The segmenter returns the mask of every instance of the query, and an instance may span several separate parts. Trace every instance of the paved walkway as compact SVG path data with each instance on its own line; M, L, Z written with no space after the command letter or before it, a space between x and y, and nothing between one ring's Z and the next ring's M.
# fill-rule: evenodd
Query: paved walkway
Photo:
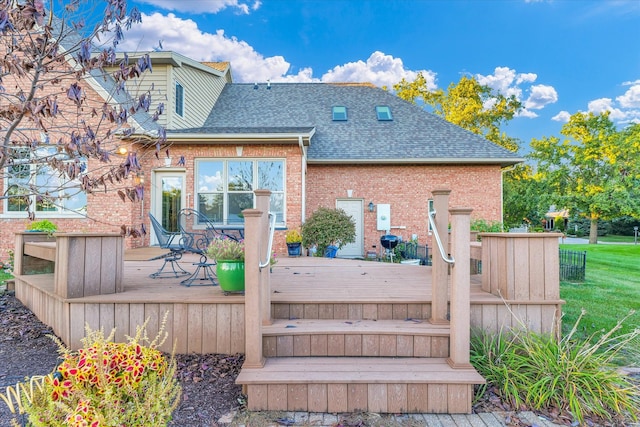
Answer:
M465 415L433 414L416 414L388 415L366 414L366 420L362 420L362 423L345 422L344 426L357 425L366 426L371 425L391 427L399 427L403 426L412 427L500 427L512 425L525 426L550 427L558 425L538 416L532 412L526 411L522 412L500 412ZM236 418L236 414L230 414L218 420L218 425L224 426L250 427L257 425L268 427L287 426L332 427L339 426L342 417L335 414L299 412L290 412L281 418L270 420L266 417L259 419L241 421L242 415ZM262 413L255 413L258 417Z

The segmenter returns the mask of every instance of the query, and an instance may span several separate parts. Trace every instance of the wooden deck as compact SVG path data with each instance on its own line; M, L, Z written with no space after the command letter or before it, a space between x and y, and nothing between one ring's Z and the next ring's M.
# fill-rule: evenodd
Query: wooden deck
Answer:
M72 347L79 347L86 322L93 328L117 329L116 337L123 339L125 334L134 334L136 326L149 319L149 333L158 329L164 313L168 313L167 328L170 338L163 349L169 351L174 341L178 352L210 352L231 353L244 351L244 295L224 295L218 286L180 286L180 278L152 278L147 277L162 265L162 260L148 261L124 261L123 292L67 299L54 295L53 274L17 276L16 285L17 296ZM429 319L431 312L431 267L395 264L356 260L299 257L295 258L281 258L271 274L272 298L272 316L276 319L397 319ZM517 323L502 299L482 290L480 276L472 276L471 291L471 326L497 331L504 324L513 325ZM552 323L561 301L515 301L510 301L511 309L524 321L544 330ZM185 256L182 265L189 271L198 257Z

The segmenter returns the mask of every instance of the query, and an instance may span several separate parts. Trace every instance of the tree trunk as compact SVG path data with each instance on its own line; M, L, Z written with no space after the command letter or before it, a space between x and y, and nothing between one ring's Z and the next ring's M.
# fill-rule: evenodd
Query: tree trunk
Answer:
M589 240L589 244L597 244L598 221L597 217L592 216L590 219L590 227Z

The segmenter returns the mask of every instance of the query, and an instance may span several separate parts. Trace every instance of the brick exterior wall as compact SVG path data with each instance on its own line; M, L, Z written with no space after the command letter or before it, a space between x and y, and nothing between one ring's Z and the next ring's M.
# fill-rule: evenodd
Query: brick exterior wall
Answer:
M380 231L376 230L376 214L368 211L368 202L391 204L391 226L403 226L390 232L409 240L416 233L420 243L432 244L427 231L427 205L433 188L443 187L452 189L450 198L452 206L468 206L473 208L472 218L498 222L501 218L501 167L493 165L308 165L306 175L306 204L302 199L302 159L298 145L279 144L265 145L249 145L240 143L225 145L188 144L173 144L169 150L172 161L171 169L164 166L164 157L156 158L154 149L138 149L145 175L145 196L143 209L139 203L122 202L116 193L117 187L110 188L108 192L88 196L88 218L81 219L63 218L51 218L64 231L118 232L121 225L144 226L149 233L151 229L148 217L151 205L152 171L185 170L189 207L194 207L195 186L194 181L195 160L200 158L284 158L286 165L286 207L287 229L300 228L304 204L306 218L321 206L335 208L337 199L347 198L347 190L353 190L351 197L364 200L364 251L373 250L374 245L379 246ZM8 250L13 249L14 241L13 233L24 229L27 219L0 218L3 230L0 240L0 259L6 260ZM275 234L274 250L278 256L287 255L283 229ZM144 237L125 239L126 248L150 245L150 234ZM186 164L176 169L177 160L183 155ZM243 146L241 157L237 153L236 146Z
M452 190L450 197L450 206L473 207L472 219L482 219L490 221L501 221L501 169L496 165L336 165L309 165L307 176L307 193L306 216L310 215L319 207L335 208L337 199L347 198L347 190L352 190L352 197L364 201L364 251L373 250L374 245L379 248L379 239L382 233L376 230L377 213L368 211L368 203L391 205L391 225L403 227L391 230L391 234L399 235L407 240L417 233L420 244L428 243L431 247L431 238L428 234L427 223L427 207L433 188L447 188Z

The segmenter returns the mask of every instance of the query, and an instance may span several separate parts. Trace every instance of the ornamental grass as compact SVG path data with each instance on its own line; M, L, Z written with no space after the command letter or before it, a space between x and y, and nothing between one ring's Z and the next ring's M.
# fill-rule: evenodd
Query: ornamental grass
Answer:
M164 328L166 316L159 333L152 341L146 336L146 323L138 327L135 337L129 337L126 343L113 343L115 329L107 338L102 331L93 331L87 326L82 348L75 352L66 348L57 338L53 337L58 344L61 361L53 373L45 376L35 377L16 385L17 392L2 396L14 413L27 413L29 426L37 427L88 426L92 427L109 426L166 426L171 419L171 415L179 401L181 389L175 376L176 364L173 358L168 359L157 349L167 337Z
M522 328L518 330L503 331L497 334L475 333L471 343L471 363L495 390L501 398L517 408L527 408L572 414L573 418L581 423L587 418L594 417L607 420L622 418L637 420L640 403L640 389L638 385L618 371L615 361L623 349L640 338L640 328L628 333L616 334L633 312L622 319L608 332L603 331L593 334L586 339L580 339L575 336L584 311L566 336L559 340L551 334L540 334ZM486 390L485 385L480 394Z

